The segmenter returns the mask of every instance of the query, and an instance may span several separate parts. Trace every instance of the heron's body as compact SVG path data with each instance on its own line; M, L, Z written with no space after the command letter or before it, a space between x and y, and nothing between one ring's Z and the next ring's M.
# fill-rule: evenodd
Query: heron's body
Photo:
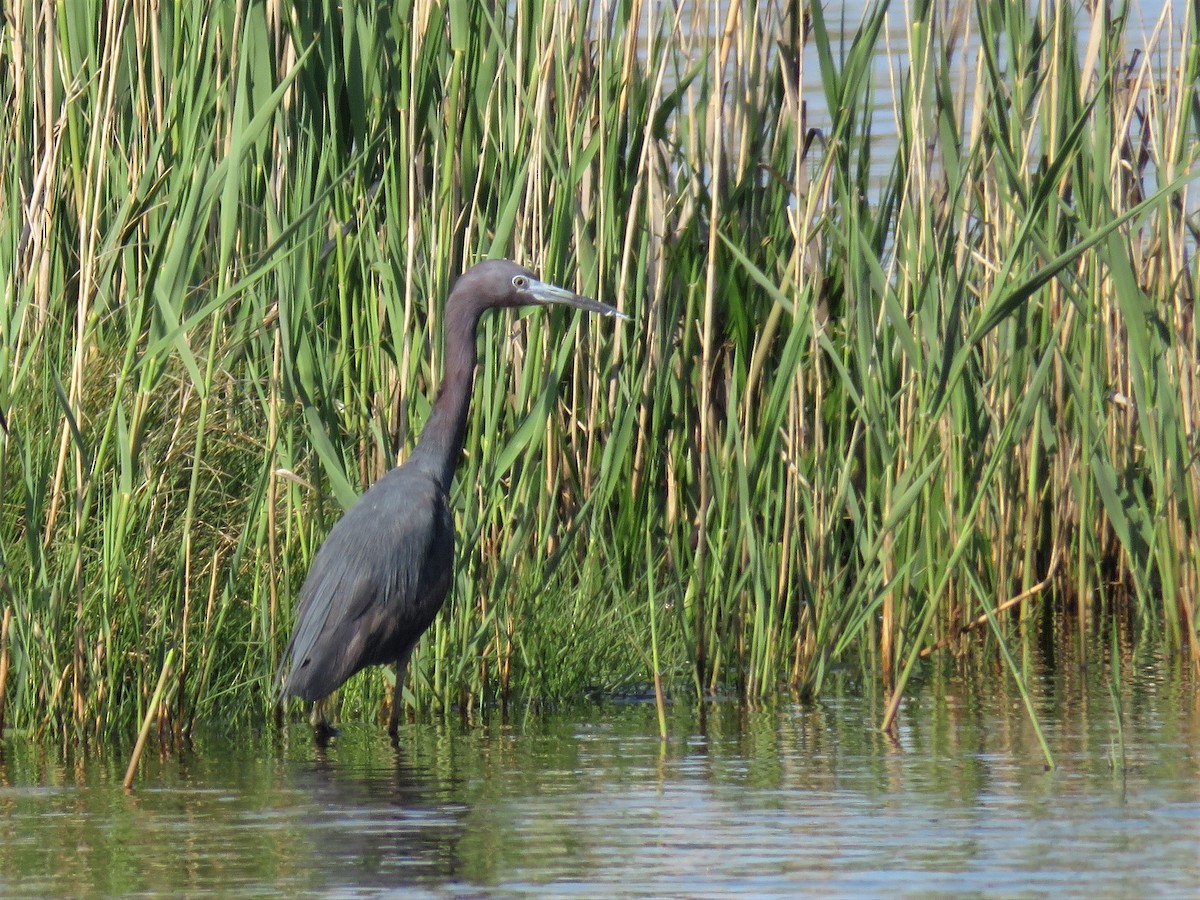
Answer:
M415 467L400 466L376 482L333 528L318 552L299 596L296 630L287 652L293 663L285 683L285 692L310 701L321 700L364 667L408 660L414 645L440 610L450 587L454 548L453 521L446 494L435 481Z
M404 671L414 647L441 607L452 583L454 554L453 520L448 498L456 462L461 454L477 356L476 333L480 315L488 308L559 303L606 315L626 317L611 307L538 281L530 271L505 260L480 263L459 279L447 303L445 315L445 370L442 386L417 445L405 463L382 476L336 524L317 553L299 596L295 629L285 654L283 693L315 701L331 693L355 673L372 664L398 664L389 730L395 737Z

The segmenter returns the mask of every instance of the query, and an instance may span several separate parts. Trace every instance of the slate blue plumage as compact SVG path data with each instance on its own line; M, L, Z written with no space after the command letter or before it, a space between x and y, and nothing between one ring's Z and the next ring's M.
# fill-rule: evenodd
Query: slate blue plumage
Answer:
M406 665L418 640L432 623L449 590L453 575L454 539L449 493L456 464L461 455L477 357L476 334L480 316L487 308L561 304L604 315L629 318L612 307L539 281L531 271L506 260L489 260L472 267L455 285L445 307L445 371L440 391L416 446L406 461L379 479L335 525L316 554L299 595L295 629L284 656L283 693L316 702L341 686L348 678L367 666L396 663L397 675L388 731L395 738ZM318 734L328 728L315 718Z

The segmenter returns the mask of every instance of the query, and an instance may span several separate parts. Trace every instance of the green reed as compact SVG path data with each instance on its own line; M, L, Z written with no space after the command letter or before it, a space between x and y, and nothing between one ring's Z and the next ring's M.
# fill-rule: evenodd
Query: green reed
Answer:
M157 5L17 3L3 37L0 179L3 203L0 407L9 425L0 435L0 717L14 727L78 738L134 728L156 710L164 727L269 714L276 670L306 565L341 509L412 446L440 377L440 309L453 275L483 255L507 255L636 316L625 328L560 312L492 315L481 328L482 362L455 494L460 558L452 597L413 660L408 688L417 711L664 684L670 692L819 693L836 665L887 688L890 724L908 683L946 654L978 646L1000 659L1028 704L1020 642L1036 637L1046 609L1074 609L1081 642L1098 614L1120 606L1196 665L1197 522L1195 289L1196 21L1165 22L1153 58L1133 54L1125 6L1098 4L1084 27L1057 4L878 4L841 36L829 7L739 3L720 13L706 6L519 4L512 20L477 2ZM387 679L367 672L342 691L343 716L380 716ZM173 682L152 701L168 658Z

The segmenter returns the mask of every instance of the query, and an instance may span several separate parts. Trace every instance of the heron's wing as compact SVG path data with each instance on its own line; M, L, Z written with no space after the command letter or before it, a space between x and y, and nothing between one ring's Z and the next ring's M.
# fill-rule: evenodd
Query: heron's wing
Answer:
M316 555L300 593L295 630L284 661L291 666L284 685L285 692L310 700L327 695L362 667L395 660L410 649L434 618L449 588L453 555L452 521L445 496L431 479L401 468L392 471L369 489L333 528Z

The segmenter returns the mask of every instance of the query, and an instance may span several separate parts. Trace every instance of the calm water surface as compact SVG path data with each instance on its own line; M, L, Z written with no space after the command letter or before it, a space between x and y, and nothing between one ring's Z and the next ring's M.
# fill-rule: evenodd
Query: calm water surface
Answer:
M1058 767L1048 771L1017 694L998 672L925 684L906 707L896 743L878 733L879 703L851 690L813 705L782 704L751 711L730 703L672 705L669 741L659 742L653 704L611 701L501 720L408 725L396 752L378 727L351 724L325 753L314 749L305 728L202 734L188 752L144 761L136 793L121 790L125 754L74 758L14 737L0 744L0 896L119 894L254 896L273 893L357 896L376 893L454 896L700 896L1191 897L1200 883L1200 717L1187 679L1157 666L1126 673L1118 693L1099 675L1049 675L1033 685Z

